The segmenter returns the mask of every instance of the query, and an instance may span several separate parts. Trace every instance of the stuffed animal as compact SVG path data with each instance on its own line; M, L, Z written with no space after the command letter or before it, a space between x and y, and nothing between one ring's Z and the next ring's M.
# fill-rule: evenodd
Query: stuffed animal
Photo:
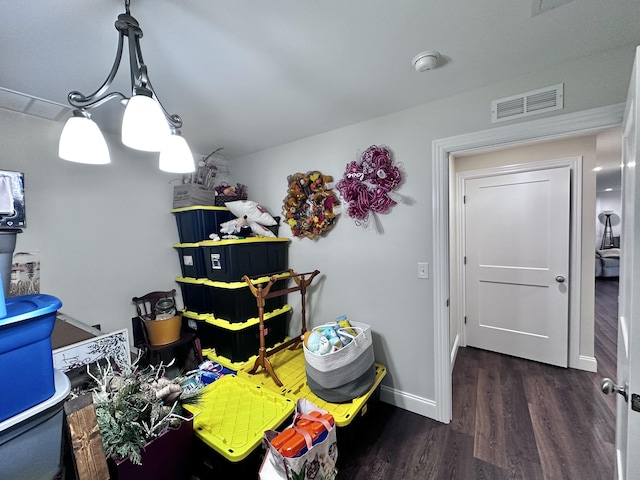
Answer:
M223 189L223 195L228 196L237 196L236 189L236 187L230 186Z
M324 355L328 353L332 350L332 346L329 340L324 336L320 336L318 349L316 353L320 355Z
M356 331L353 331L346 317L340 317L341 323L333 322L320 327L316 327L310 332L305 332L302 338L305 346L311 352L319 355L323 355L334 352L349 344L356 335Z
M235 235L243 237L247 237L251 236L253 232L251 227L247 219L247 215L242 216L244 217L237 218L236 223L235 231Z
M314 353L317 353L319 349L321 335L317 331L313 331L307 336L305 345L308 349L308 350Z

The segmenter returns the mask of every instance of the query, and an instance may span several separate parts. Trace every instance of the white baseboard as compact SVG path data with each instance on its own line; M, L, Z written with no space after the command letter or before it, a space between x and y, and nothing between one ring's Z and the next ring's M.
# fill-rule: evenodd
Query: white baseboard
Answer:
M588 356L580 355L576 363L572 362L569 366L576 369L592 372L597 372L597 362L596 358L592 356Z
M384 402L420 415L433 419L437 419L436 405L435 401L404 392L382 385L380 393L380 400Z
M450 371L452 374L460 343L460 336L458 333L455 338L453 346L451 351L450 362Z
M625 468L626 463L623 459L623 455L622 451L618 448L616 450L616 468L617 476L618 480L625 480Z

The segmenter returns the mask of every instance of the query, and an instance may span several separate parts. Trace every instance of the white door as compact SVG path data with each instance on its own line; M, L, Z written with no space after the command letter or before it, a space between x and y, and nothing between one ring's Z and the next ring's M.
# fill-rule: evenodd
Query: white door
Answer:
M640 256L634 255L640 241L640 225L635 214L639 207L640 177L636 173L637 164L640 160L637 143L639 126L638 93L640 86L638 71L640 64L640 46L636 53L625 113L623 140L622 207L618 319L617 384L627 397L619 395L617 399L616 432L616 468L619 479L631 480L640 478L640 457L637 450L640 445L640 396L640 351ZM607 388L604 381L603 389Z
M465 332L467 345L564 367L568 364L568 317L570 201L570 167L560 167L465 180L465 309L466 325Z

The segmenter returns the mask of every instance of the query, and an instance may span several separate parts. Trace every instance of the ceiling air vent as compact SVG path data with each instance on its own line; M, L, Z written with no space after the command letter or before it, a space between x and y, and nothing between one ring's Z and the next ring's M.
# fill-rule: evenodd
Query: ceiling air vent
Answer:
M51 120L59 120L71 110L69 106L43 99L34 96L0 87L0 108L22 113Z
M491 122L494 123L532 115L563 108L563 83L537 90L492 101L491 108Z

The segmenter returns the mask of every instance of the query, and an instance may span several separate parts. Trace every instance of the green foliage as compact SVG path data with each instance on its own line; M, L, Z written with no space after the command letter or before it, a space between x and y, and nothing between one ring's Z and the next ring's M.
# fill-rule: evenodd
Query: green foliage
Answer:
M123 412L111 409L107 405L100 407L96 406L96 415L102 438L105 454L117 459L129 458L135 464L141 465L142 461L140 451L146 444L145 432L140 424L131 420L127 421L124 417L133 417L136 412L130 412L129 415L122 415Z
M93 400L98 424L102 438L105 454L119 460L129 458L132 463L140 465L142 461L140 450L147 444L167 430L178 428L183 419L181 404L184 399L180 398L183 392L181 386L182 378L170 380L163 377L164 370L162 366L141 371L133 367L117 373L110 364L104 368L100 368L98 374L93 377L97 385L93 392ZM189 402L195 401L189 397Z

